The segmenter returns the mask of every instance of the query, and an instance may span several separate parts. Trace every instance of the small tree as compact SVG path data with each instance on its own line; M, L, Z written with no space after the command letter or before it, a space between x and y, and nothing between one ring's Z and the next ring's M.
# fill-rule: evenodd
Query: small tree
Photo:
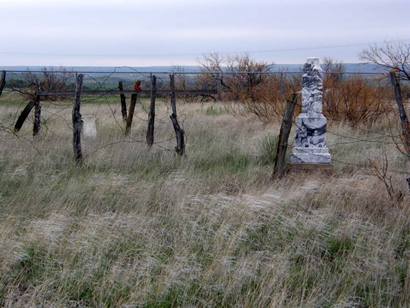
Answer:
M12 90L21 94L30 99L36 96L38 91L47 93L47 95L43 96L41 100L49 100L54 101L59 100L65 97L63 93L74 89L74 84L71 82L74 76L74 74L68 72L64 69L61 69L58 73L43 67L42 73L34 73L29 71L22 76L22 81L19 83L12 83Z
M238 100L242 101L246 100L250 100L254 102L258 100L257 94L258 86L264 83L270 77L265 74L269 72L271 65L264 62L259 62L254 60L248 55L229 57L223 57L216 53L211 53L211 54L204 56L201 63L203 74L200 78L202 82L210 85L216 81L222 88L226 95L225 95L228 100Z
M365 61L384 67L388 70L394 69L398 71L401 79L410 80L410 44L398 42L399 43L386 42L383 46L373 45L364 50L360 55L360 58Z
M410 157L410 125L403 102L403 98L401 89L400 80L410 81L410 44L406 43L391 43L387 42L384 46L380 47L376 45L370 47L362 52L361 58L370 62L384 67L390 71L390 76L394 91L396 102L398 107L399 117L402 129L401 134L402 142L404 146L404 152L396 142L396 144L399 150L408 157Z

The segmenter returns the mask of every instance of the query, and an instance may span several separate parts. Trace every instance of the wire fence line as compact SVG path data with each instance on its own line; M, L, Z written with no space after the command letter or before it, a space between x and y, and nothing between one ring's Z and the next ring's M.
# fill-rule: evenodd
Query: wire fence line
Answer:
M128 75L133 74L148 75L152 74L159 75L175 74L182 75L201 75L205 74L222 75L241 75L249 74L272 75L280 75L284 74L297 75L302 75L304 71L290 71L286 70L282 71L270 71L266 72L256 71L210 71L206 70L202 71L181 71L177 70L161 71L116 71L91 71L69 70L47 70L46 72L50 74L73 74L112 75ZM343 72L325 72L326 74L333 75L387 75L389 72L365 72L355 71L353 72L345 71ZM45 72L45 70L0 70L8 73L23 74L32 73L36 74L40 74Z
M151 112L155 112L155 105L153 110L148 111L144 109L144 105L140 100L140 96L147 95L155 101L156 97L152 98L152 88L148 90L144 90L140 88L115 90L107 87L107 83L114 84L110 79L113 75L106 76L101 80L85 74L77 74L76 78L81 75L81 80L85 79L94 83L92 90L81 90L80 96L83 103L103 103L100 108L106 108L110 113L116 127L125 134L125 138L100 146L100 148L105 148L108 146L123 143L146 143L146 141L128 137L128 131L131 127L132 120L137 119L139 123L143 122L147 123L149 120L148 116ZM44 100L43 104L48 101L52 106L62 108L64 111L72 107L71 103L66 104L64 100L67 97L74 97L78 96L78 84L69 91L63 91L50 88L45 91L37 86L36 90L31 92L20 89L11 88L11 92L16 92L22 95L26 95L28 100ZM120 97L120 95L126 95L129 100L131 95L131 102L127 102L129 108L127 113L131 113L131 105L134 113L135 105L138 103L142 110L147 115L146 119L134 114L125 119L120 119L112 105L114 97ZM180 115L180 122L177 121L176 111L167 116L156 117L155 122L162 124L174 125L175 133L184 135L184 123L185 117ZM197 95L205 92L208 94L214 92L210 91L185 89L187 90L176 89L170 85L166 90L162 89L156 90L156 94L168 97L173 93L175 97L181 93L184 94ZM171 142L173 138L163 139L153 141L149 147L157 146L163 150L173 151L164 145ZM57 112L51 112L52 116L59 118L69 128L73 129L75 125L71 123ZM132 81L138 80L134 77L141 77L140 73L133 75ZM15 122L18 122L18 113L15 113ZM14 132L18 131L21 126L18 129L16 124ZM167 106L166 112L169 112L171 108ZM150 74L146 76L152 78L154 74ZM176 100L170 104L176 105ZM160 80L165 81L165 78L159 78ZM182 140L182 145L184 148L184 140ZM72 78L69 82L75 82ZM25 110L19 116L21 118ZM133 98L136 97L133 105ZM81 119L82 126L84 119ZM165 120L168 116L168 121Z
M209 95L218 95L218 78L224 75L235 75L239 76L257 74L261 75L284 76L298 75L302 76L303 72L228 72L214 71L192 72L174 72L170 71L164 72L142 72L138 71L128 72L123 72L115 70L110 72L92 71L46 71L51 75L68 74L67 82L69 90L64 90L50 88L45 90L40 89L31 94L45 100L52 105L67 109L71 108L71 104L64 105L59 101L68 97L75 97L78 93L76 89L76 77L82 75L85 80L81 94L82 103L97 103L103 101L114 121L116 128L125 133L124 119L120 119L118 114L113 108L113 97L119 101L120 95L126 95L128 100L135 95L139 97L144 96L152 98L153 85L151 81L153 76L157 77L160 86L156 89L156 97L164 97L172 101L172 95L176 96L188 95L192 96ZM395 145L396 141L388 142L384 138L397 138L401 135L385 134L369 139L353 135L341 134L328 129L329 134L341 138L345 141L329 144L330 146L349 145L360 143L373 143L385 145ZM196 76L201 75L213 76L212 83L203 89L192 88L197 86L188 80L186 84L182 83L175 87L170 82L170 76ZM171 116L156 117L154 122L164 124L173 125L176 135L178 130L183 132L184 144L187 139L187 133L184 128L184 114L179 115L177 126L172 122L171 105L167 104L167 112ZM100 145L95 149L84 156L87 157L108 147L124 143L132 143L147 144L146 140L126 136L117 140ZM330 72L326 74L350 75L374 76L384 79L389 76L385 73L373 72ZM172 140L178 139L177 134L175 138L155 140L151 146L157 146L160 150L175 152L175 150L169 147ZM25 74L44 74L44 71L30 71L6 70L6 73ZM57 112L51 112L53 116L60 118L69 129L73 130L73 125ZM144 119L137 115L133 115L134 119L148 123L151 110L142 109L148 117ZM345 162L334 158L337 163L363 168L363 165ZM145 83L140 90L133 88L135 82L142 79ZM117 82L127 80L126 89L117 89ZM390 170L393 173L410 175L410 172L395 170ZM24 95L24 87L10 89ZM13 134L17 136L14 130ZM137 103L142 106L141 102Z
M52 97L72 97L75 93L75 76L80 74L84 76L83 96L94 96L99 97L119 95L132 95L135 91L132 87L135 80L141 80L142 84L140 95L147 96L151 95L150 79L154 74L159 82L156 91L158 96L168 96L171 90L169 86L169 76L174 76L181 79L173 92L179 95L199 97L203 100L210 99L215 100L223 90L230 87L224 82L224 78L238 78L238 82L243 78L248 79L251 87L257 86L258 82L253 80L267 76L274 76L279 78L281 83L280 88L286 87L287 78L302 77L304 71L228 71L220 70L216 71L204 69L199 71L183 71L179 70L159 71L140 71L127 66L128 71L124 71L124 67L117 67L110 71L88 70L61 70L55 69L33 70L3 70L7 80L4 90L19 92L27 94L25 89L30 85L29 81L34 82L35 79L40 79L42 74L52 81L61 76L65 84L64 88L44 88L41 84L36 94L45 99ZM361 76L369 78L369 82L387 80L388 72L326 71L325 76L339 75L348 78L355 76ZM124 82L124 88L119 90L118 81Z

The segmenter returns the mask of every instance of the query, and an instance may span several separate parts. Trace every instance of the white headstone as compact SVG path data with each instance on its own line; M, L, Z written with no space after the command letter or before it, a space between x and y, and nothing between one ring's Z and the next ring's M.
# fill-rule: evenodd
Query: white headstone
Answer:
M82 130L84 137L95 138L97 137L96 120L97 119L93 116L84 116L82 117L83 123L83 128Z
M323 90L322 71L319 58L308 58L303 70L302 111L296 120L296 124L297 128L295 144L290 160L291 164L331 164L331 156L326 145L326 135L327 121L322 112L323 106Z

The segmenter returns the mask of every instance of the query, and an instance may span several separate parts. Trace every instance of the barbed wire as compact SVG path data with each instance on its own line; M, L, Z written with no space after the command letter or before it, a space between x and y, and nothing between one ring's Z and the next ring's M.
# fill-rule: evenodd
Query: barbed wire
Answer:
M353 143L357 143L361 142L368 143L377 143L386 144L386 142L385 140L381 140L367 139L361 138L354 136L337 133L327 129L327 131L326 132L332 135L346 139L356 140L352 142L346 142L346 144ZM387 135L385 136L379 138L393 137L391 135ZM390 144L394 144L393 142L391 143L387 143Z
M92 75L90 74L99 75L109 75L110 77L115 74L122 75L133 75L148 76L152 74L159 75L167 75L171 74L178 75L242 75L248 74L271 75L301 75L305 73L302 71L292 71L288 70L278 71L226 71L222 70L218 71L207 70L195 71L178 71L174 70L164 71L137 71L136 69L132 71L118 71L117 68L113 71L84 71L76 70L78 71L60 70L49 70L45 71L49 74L74 74ZM388 72L380 71L382 72L371 72L349 71L338 72L334 71L330 71L328 72L323 72L323 74L336 75L368 75L372 76L377 75L388 75ZM45 72L44 70L11 70L5 69L0 71L5 71L6 73L21 74L31 73L36 74L40 74Z

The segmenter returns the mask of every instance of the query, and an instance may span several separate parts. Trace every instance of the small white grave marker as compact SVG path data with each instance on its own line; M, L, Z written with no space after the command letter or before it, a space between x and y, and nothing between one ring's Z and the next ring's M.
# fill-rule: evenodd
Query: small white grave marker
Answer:
M95 138L97 137L96 120L95 116L88 116L88 115L82 117L83 123L83 130L82 130L84 137Z

